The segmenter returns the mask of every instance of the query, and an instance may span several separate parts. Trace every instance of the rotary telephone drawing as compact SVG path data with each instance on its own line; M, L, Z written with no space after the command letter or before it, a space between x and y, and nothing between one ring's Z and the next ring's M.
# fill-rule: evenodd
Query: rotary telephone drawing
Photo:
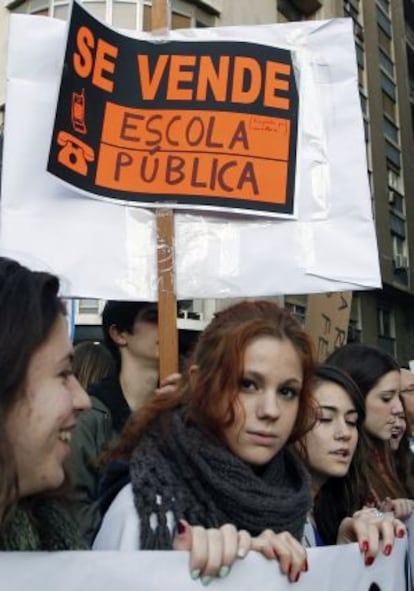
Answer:
M88 162L93 162L95 158L93 149L88 145L75 136L65 131L60 131L57 136L57 142L59 146L62 146L57 157L59 163L79 174L86 176L88 171Z

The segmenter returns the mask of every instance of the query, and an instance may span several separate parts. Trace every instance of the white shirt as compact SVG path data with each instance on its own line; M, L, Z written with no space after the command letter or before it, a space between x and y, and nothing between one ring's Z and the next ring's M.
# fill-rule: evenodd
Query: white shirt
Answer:
M92 547L93 550L140 550L140 520L134 504L132 486L130 482L122 488L111 504L105 515ZM168 511L166 515L168 528L173 532L175 524L172 512ZM155 514L150 515L150 526L155 530L158 522ZM161 498L157 496L157 503L161 503Z

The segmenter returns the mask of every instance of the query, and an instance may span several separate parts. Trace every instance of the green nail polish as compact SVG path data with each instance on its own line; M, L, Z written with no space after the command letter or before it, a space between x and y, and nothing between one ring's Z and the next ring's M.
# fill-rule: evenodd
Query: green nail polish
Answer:
M201 583L205 586L209 585L213 580L213 577L209 576L203 576L201 579Z
M200 569L193 569L190 574L191 578L194 580L198 579L198 578L200 574Z
M222 578L226 577L229 573L230 572L230 568L227 566L222 566L219 571L219 577Z

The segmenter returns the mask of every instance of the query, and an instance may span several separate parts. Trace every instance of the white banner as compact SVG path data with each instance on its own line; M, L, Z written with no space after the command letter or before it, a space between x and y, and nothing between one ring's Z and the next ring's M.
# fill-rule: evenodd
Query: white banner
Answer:
M175 265L177 298L235 297L353 290L381 287L375 231L372 216L351 18L257 26L171 31L168 39L190 42L240 41L290 50L295 57L295 75L299 96L299 108L295 189L296 219L272 219L201 213L175 213ZM65 22L40 16L11 15L8 56L8 76L1 212L0 252L36 268L49 269L63 278L63 294L67 296L157 300L156 229L154 211L87 197L46 172L65 47ZM150 38L142 32L140 39Z
M6 591L50 591L164 591L172 588L181 591L191 591L204 589L199 581L193 581L190 577L188 566L188 554L183 552L110 552L95 551L89 552L35 553L0 553L0 589ZM239 560L225 579L218 579L211 583L210 588L225 591L250 591L254 589L262 591L287 591L293 589L300 591L406 591L405 566L406 540L398 540L390 557L378 556L371 567L364 566L363 558L356 544L308 549L309 572L302 574L298 583L290 584L285 576L280 574L277 561L269 561L259 554L251 553L243 560Z

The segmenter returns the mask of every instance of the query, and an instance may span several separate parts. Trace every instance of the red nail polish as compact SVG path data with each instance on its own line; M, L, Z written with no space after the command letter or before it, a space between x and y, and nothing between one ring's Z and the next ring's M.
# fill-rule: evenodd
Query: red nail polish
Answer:
M391 544L387 544L383 549L383 554L387 556L389 556L391 554L392 550L392 546Z
M365 559L365 565L368 566L372 565L374 561L374 557L372 556L367 556Z
M300 576L300 572L298 572L293 582L296 582L294 583L298 582Z
M405 531L403 530L399 530L397 534L397 535L399 538L403 538L405 535Z
M361 543L360 548L363 553L365 553L369 551L369 544L367 540L365 540Z
M273 552L274 555L277 560L281 559L280 558L280 556L278 552L274 549Z
M178 521L177 530L179 535L183 534L186 530L186 526L185 525L182 521Z
M308 566L308 562L306 559L303 567L303 571L306 572L307 572L309 568Z

